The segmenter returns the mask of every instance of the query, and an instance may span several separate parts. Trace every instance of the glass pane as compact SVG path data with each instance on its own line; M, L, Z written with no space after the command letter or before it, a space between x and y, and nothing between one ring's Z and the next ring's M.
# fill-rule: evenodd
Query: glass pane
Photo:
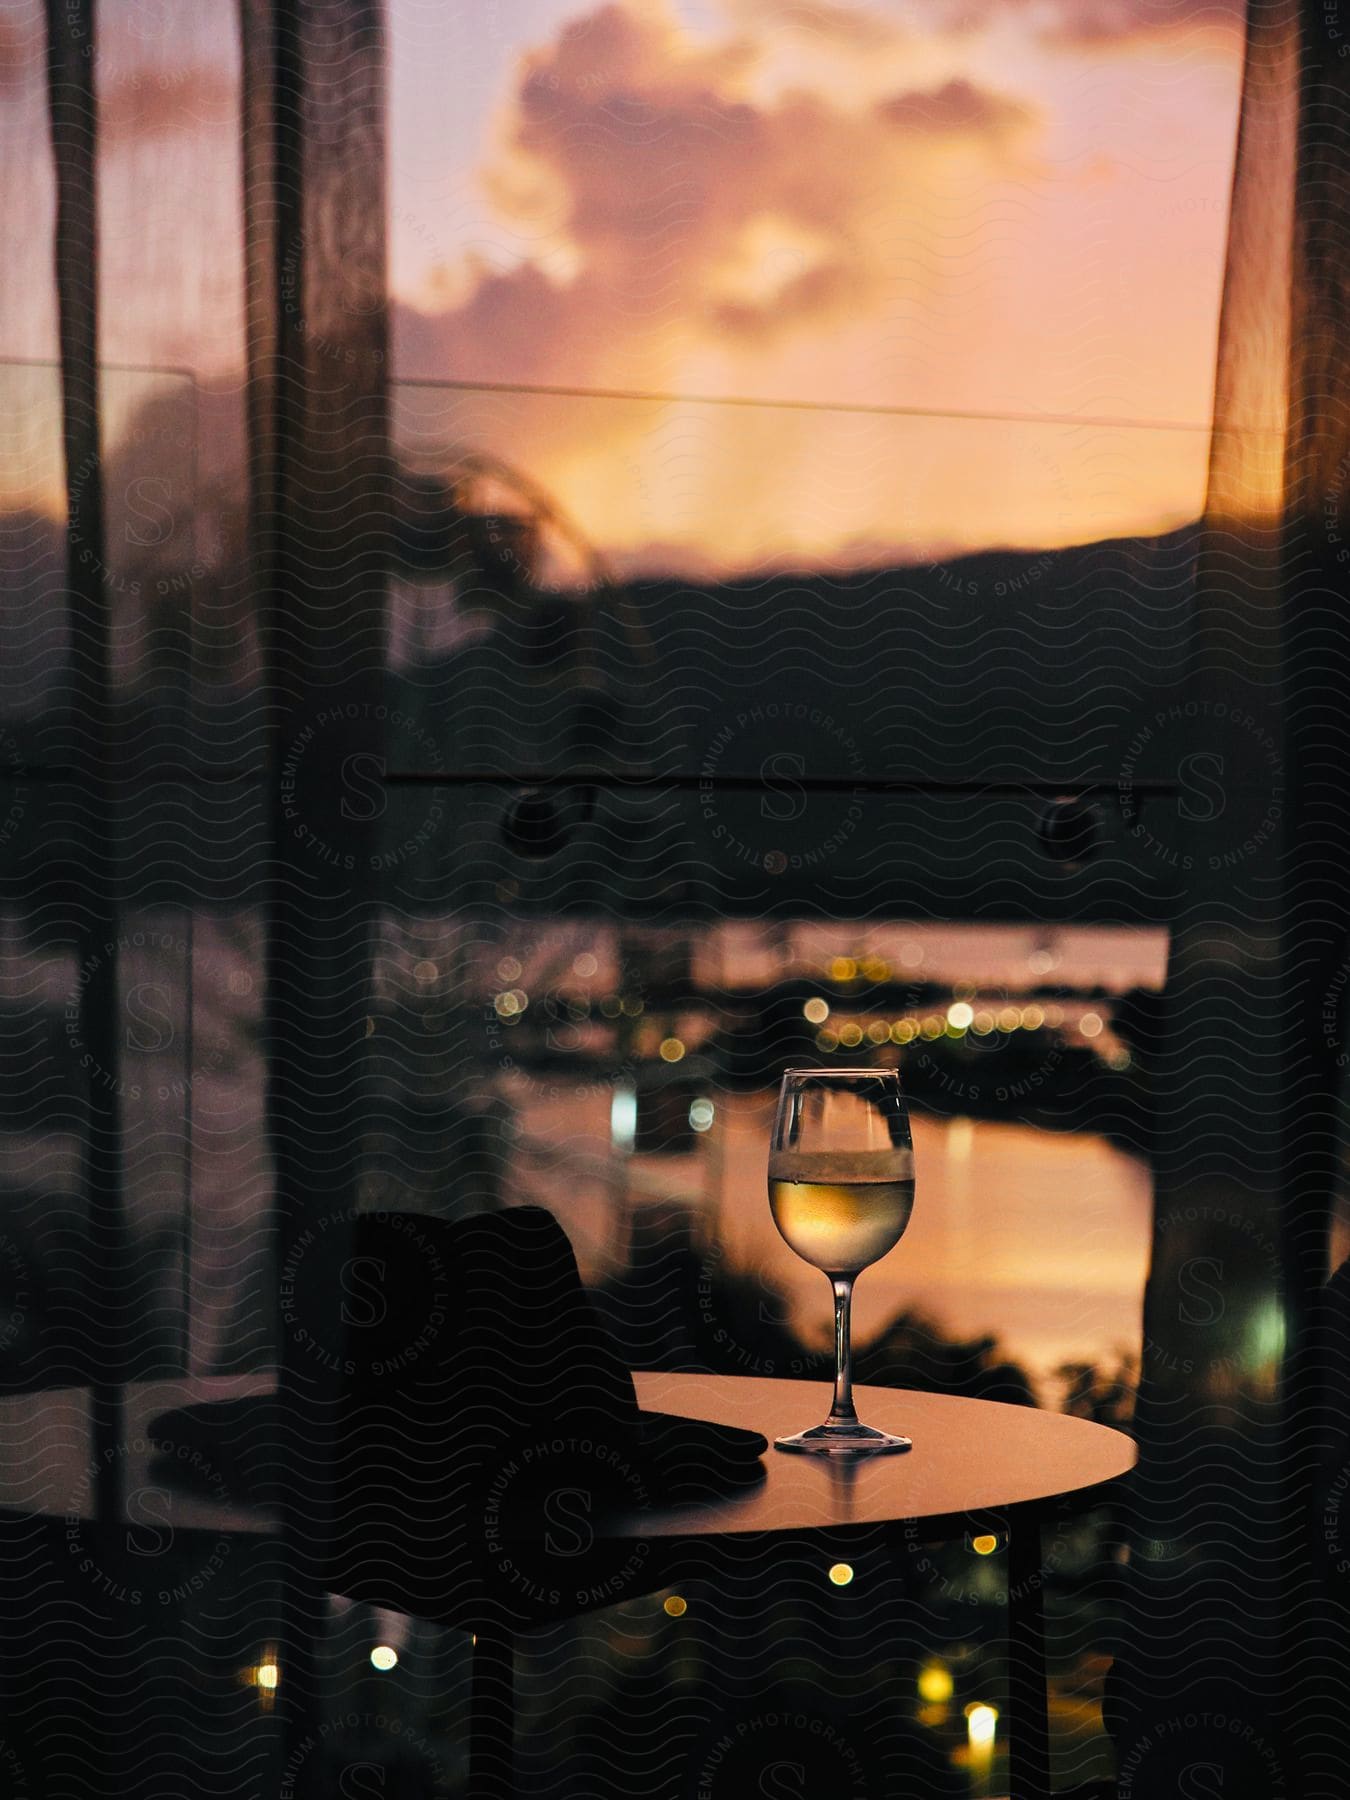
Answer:
M898 1058L914 1093L922 1191L913 1236L859 1293L860 1373L1096 1412L1128 1408L1149 1205L1136 1048L1149 1034L1175 835L1139 836L1138 789L1179 774L1161 731L1185 637L1237 63L1232 33L1083 31L1044 8L1018 39L979 6L957 31L885 6L717 14L565 9L548 0L485 32L475 8L391 6L396 427L400 472L389 679L390 765L348 768L348 803L386 818L364 1204L460 1214L533 1199L559 1214L628 1359L638 1366L823 1373L823 1310L769 1230L759 1167L767 1096L785 1059ZM4 594L14 645L0 760L0 980L12 1024L0 1268L0 1385L69 1382L91 1269L80 1157L91 1081L120 1086L143 1377L111 1447L78 1397L10 1395L16 1429L63 1447L52 1597L33 1601L25 1637L54 1644L94 1606L133 1670L135 1708L176 1724L141 1753L140 1775L165 1791L457 1791L463 1782L468 1638L335 1599L319 1636L320 1731L277 1768L275 1562L239 1514L238 1469L151 1467L152 1421L223 1375L246 1400L273 1363L261 1042L266 798L244 777L258 750L256 625L246 587L237 9L107 0L99 7L106 557L119 708L121 909L108 945L81 940L80 801L25 769L69 754L68 649L39 6L5 19L16 98L4 221L33 325L2 304ZM1001 1552L884 1541L859 1541L851 1589L794 1549L767 1589L752 1567L623 1604L531 1643L522 1661L523 1778L539 1793L640 1771L643 1790L737 1792L726 1736L766 1733L827 1792L880 1763L889 1788L966 1792L964 1702L1003 1691ZM1095 1757L1101 1615L1070 1587L1058 1715L1078 1773ZM86 1060L89 959L117 953L113 1067ZM1103 787L1099 810L1057 842L1029 782ZM804 1642L801 1684L780 1682L773 1659L851 1591L862 1612L835 1612L830 1667ZM926 1628L878 1653L863 1614L921 1597ZM1003 784L1017 792L872 798L871 782ZM97 1518L109 1449L129 1469L127 1516ZM51 1707L47 1664L12 1677L21 1720ZM1066 1579L1096 1551L1093 1522L1055 1547ZM934 1663L952 1676L941 1701L922 1686ZM1096 276L1108 227L1119 279Z
M858 1284L859 1374L1125 1419L1132 1407L1152 1206L1145 1075L1166 951L1164 921L1210 765L1182 766L1173 729L1190 619L1241 55L1235 24L1183 6L1145 38L1121 8L1084 28L1073 7L929 9L887 4L836 8L521 8L495 33L464 7L392 12L391 268L399 493L388 693L391 737L369 1202L446 1213L536 1201L562 1218L611 1327L634 1365L827 1378L826 1288L786 1251L769 1224L762 1169L773 1087L785 1063L897 1059L914 1102L918 1200L905 1242ZM613 1781L660 1794L736 1795L790 1765L794 1790L859 1793L859 1768L884 1770L884 1791L1006 1793L1005 1723L980 1760L965 1708L1003 1699L1006 1553L995 1532L964 1543L860 1542L837 1586L822 1548L712 1575L539 1635L521 1659L518 1771L540 1793ZM1111 1603L1081 1577L1107 1555L1112 1525L1098 1515L1047 1533L1058 1785L1112 1776L1100 1717Z

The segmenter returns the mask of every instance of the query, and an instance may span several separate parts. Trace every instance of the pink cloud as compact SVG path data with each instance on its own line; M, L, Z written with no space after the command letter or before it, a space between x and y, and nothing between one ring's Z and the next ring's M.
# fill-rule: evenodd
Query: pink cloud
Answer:
M1037 121L1029 106L962 80L854 106L803 89L761 98L750 83L761 54L755 38L743 33L705 47L658 17L610 3L564 27L553 42L523 58L507 118L503 160L493 172L492 193L527 225L545 213L569 252L575 271L564 281L528 261L508 271L474 270L468 296L444 314L404 314L401 343L404 365L466 379L589 382L624 358L641 362L675 341L770 340L844 316L861 316L885 285L884 234L876 227L923 179L921 158L960 141L981 151L995 175L1022 154L1015 144ZM774 232L783 239L767 273L747 266Z
M935 134L951 133L994 139L1011 132L1021 132L1035 122L1035 113L1020 101L980 88L965 79L953 79L934 91L901 93L880 102L877 110L888 124L910 130Z
M1048 0L954 0L943 22L950 29L967 32L983 30L1011 14L1023 15L1040 41L1056 48L1102 52L1115 47L1126 49L1194 32L1233 34L1243 30L1247 0Z

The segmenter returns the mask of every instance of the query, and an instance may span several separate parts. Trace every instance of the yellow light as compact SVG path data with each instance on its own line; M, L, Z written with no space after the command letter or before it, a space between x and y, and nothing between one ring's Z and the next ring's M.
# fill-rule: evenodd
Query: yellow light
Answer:
M1021 1015L1019 1009L1009 1007L1001 1010L997 1016L997 1024L1002 1031L1011 1031L1017 1029L1021 1022Z
M575 958L572 965L575 973L582 978L591 978L598 972L598 961L591 953L583 953Z
M1094 1012L1088 1012L1081 1015L1079 1022L1080 1033L1086 1038L1094 1038L1101 1034L1103 1027L1103 1022L1100 1016Z
M851 1565L842 1562L832 1565L828 1572L829 1581L837 1586L845 1586L852 1582L854 1575L854 1571Z
M497 966L497 974L503 981L512 982L518 979L522 972L522 966L516 958L509 956L500 960Z
M875 1021L867 1028L867 1036L870 1042L877 1045L889 1041L889 1025L883 1021Z
M831 960L828 973L832 979L838 982L844 982L854 980L858 973L858 966L855 959L847 957L837 957Z
M966 1713L969 1741L972 1748L991 1745L995 1737L998 1715L997 1709L989 1705L976 1703L968 1707Z
M861 1043L863 1034L861 1027L854 1023L849 1023L842 1028L839 1033L839 1041L851 1049Z
M675 1618L683 1616L687 1610L687 1603L681 1596L671 1595L663 1602L663 1609L668 1616Z
M818 1033L816 1041L819 1048L828 1051L832 1051L837 1047L839 1040L837 1035L834 1031L827 1028Z
M813 997L805 1002L803 1009L803 1015L810 1022L816 1024L823 1024L830 1015L830 1008L828 1002L819 997Z
M998 1539L996 1535L990 1534L982 1534L973 1538L971 1547L976 1554L982 1556L987 1556L994 1553L998 1547Z
M987 1010L982 1010L975 1013L972 1022L974 1031L980 1035L986 1035L994 1028L995 1020L993 1013Z
M946 1018L948 1024L960 1031L968 1029L974 1021L974 1009L965 1001L959 1001L948 1007Z
M513 990L496 994L492 1004L498 1016L504 1018L514 1017L518 1015L521 1009L517 995Z
M1037 1030L1045 1023L1045 1013L1041 1007L1033 1005L1024 1009L1022 1016L1022 1024L1025 1029Z
M1045 1015L1046 1022L1053 1028L1059 1028L1064 1023L1064 1013L1062 1007L1052 1004L1046 1008Z
M1117 1070L1124 1070L1131 1066L1132 1059L1129 1051L1122 1048L1113 1052L1108 1058L1109 1066Z
M397 1652L391 1645L378 1645L370 1652L370 1662L375 1669L381 1672L388 1672L396 1667L399 1660Z
M901 1020L895 1022L892 1026L890 1035L893 1042L899 1045L905 1045L911 1042L916 1034L916 1028L910 1020Z
M891 972L889 963L879 957L868 957L862 965L863 973L869 981L880 983L889 980Z
M422 959L415 964L412 972L415 979L419 984L427 984L433 982L437 979L439 972L437 964L429 959Z
M944 1034L945 1029L945 1022L935 1017L929 1016L922 1021L920 1028L920 1035L926 1040L931 1041Z
M659 1048L659 1054L662 1059L669 1063L677 1062L685 1056L685 1046L681 1040L675 1037L669 1037L661 1041Z
M265 1691L270 1692L277 1690L279 1680L279 1665L274 1661L265 1661L257 1665L255 1673L256 1686Z
M930 1704L941 1705L951 1699L954 1689L954 1682L950 1670L942 1663L935 1662L925 1665L920 1671L917 1682L919 1697Z

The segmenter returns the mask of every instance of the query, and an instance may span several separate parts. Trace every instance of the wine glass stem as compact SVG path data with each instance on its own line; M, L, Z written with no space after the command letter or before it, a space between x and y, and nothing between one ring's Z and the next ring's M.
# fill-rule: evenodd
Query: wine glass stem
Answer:
M858 1423L852 1396L851 1336L851 1303L853 1276L830 1276L835 1302L835 1346L836 1366L833 1402L828 1423Z

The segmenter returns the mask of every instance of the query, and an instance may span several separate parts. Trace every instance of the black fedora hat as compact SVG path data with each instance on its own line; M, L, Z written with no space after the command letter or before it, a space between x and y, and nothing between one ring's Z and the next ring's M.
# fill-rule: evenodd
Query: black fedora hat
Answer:
M420 1213L372 1213L356 1219L336 1292L298 1296L296 1306L312 1319L330 1313L339 1368L337 1405L328 1429L294 1400L289 1420L275 1399L204 1404L164 1414L151 1429L161 1443L200 1442L238 1490L257 1499L277 1498L280 1475L296 1498L325 1463L330 1471L330 1503L316 1506L305 1572L326 1590L472 1629L492 1617L511 1629L575 1614L665 1584L669 1560L663 1546L641 1539L643 1512L725 1496L762 1481L766 1440L759 1434L639 1409L631 1375L618 1356L582 1284L572 1246L557 1220L542 1207L515 1207L450 1223Z

